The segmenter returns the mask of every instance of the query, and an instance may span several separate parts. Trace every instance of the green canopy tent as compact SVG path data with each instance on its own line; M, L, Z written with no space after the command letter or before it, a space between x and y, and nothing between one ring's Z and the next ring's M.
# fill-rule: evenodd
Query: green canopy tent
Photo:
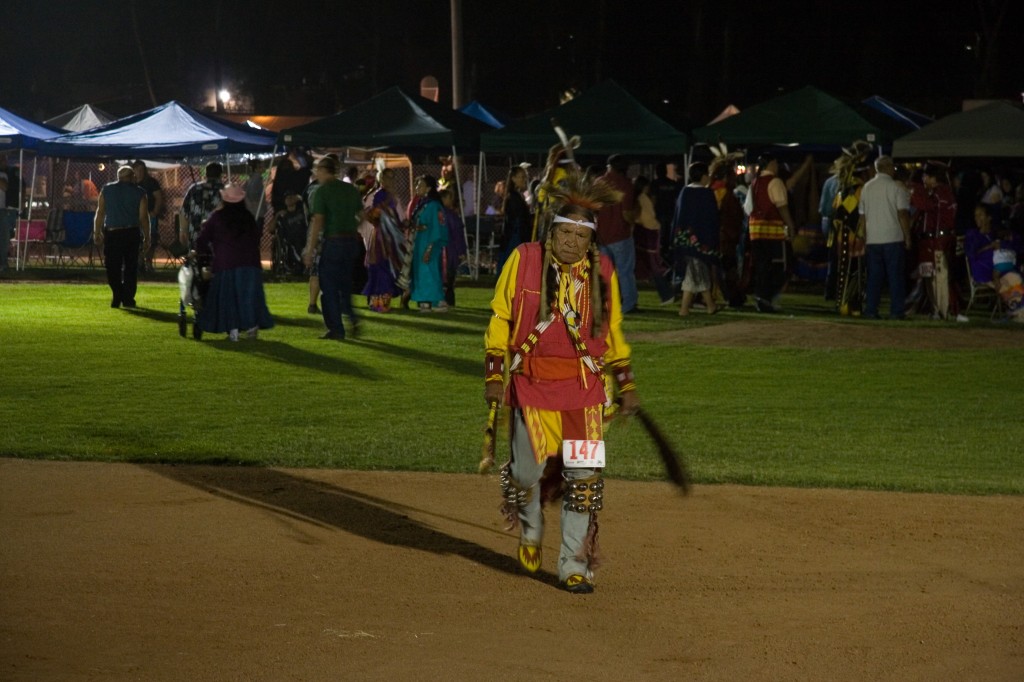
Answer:
M779 96L747 108L736 114L716 123L695 129L693 133L697 141L714 144L722 142L732 145L788 145L838 149L860 139L879 146L889 145L897 138L909 131L911 127L861 103L842 99L810 86Z
M476 151L481 132L491 129L474 118L423 98L410 96L397 87L393 87L375 96L339 113L303 125L282 130L277 139L278 145L289 146L337 147L358 147L368 149L385 149L400 153L415 151L437 151L448 152L456 148Z
M579 157L606 157L612 154L622 154L634 158L685 155L690 145L689 135L670 124L647 108L616 82L607 80L585 91L570 101L530 117L513 122L499 130L485 132L481 137L481 168L484 153L510 154L545 154L560 140L552 125L553 118L569 136L580 136L581 144L575 155Z
M457 158L459 149L472 152L478 149L480 134L490 128L479 120L421 97L410 96L396 86L337 114L299 126L285 129L279 133L277 143L283 146L350 147L405 153L416 151L451 153L453 159ZM457 163L455 167L458 202L462 207L462 186ZM477 230L477 243L479 239L479 224Z
M587 90L568 102L530 117L516 121L499 130L485 132L481 137L482 152L507 153L546 153L559 139L552 126L553 117L569 135L579 135L581 139L580 155L605 156L618 153L633 156L661 156L685 153L690 144L689 135L675 128L648 109L614 81L608 80Z
M970 110L954 113L925 126L896 140L893 147L893 156L897 158L958 157L1015 157L1024 158L1024 107L1008 101L995 101Z

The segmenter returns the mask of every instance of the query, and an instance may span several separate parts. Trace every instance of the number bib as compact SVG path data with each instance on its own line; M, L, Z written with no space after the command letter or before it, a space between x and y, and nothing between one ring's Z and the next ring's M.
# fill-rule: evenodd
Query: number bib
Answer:
M605 466L605 444L603 440L563 440L562 457L565 468L600 468Z

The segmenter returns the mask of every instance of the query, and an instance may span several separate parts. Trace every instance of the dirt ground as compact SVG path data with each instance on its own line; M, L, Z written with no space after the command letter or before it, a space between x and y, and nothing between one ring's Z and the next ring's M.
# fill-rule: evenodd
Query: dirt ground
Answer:
M610 481L601 518L602 565L593 595L570 595L556 588L557 515L549 510L543 570L536 577L521 573L512 557L517 539L502 529L495 476L53 462L0 460L0 680L825 680L1024 680L1024 499L700 485L685 499L666 484Z
M881 323L862 321L835 322L810 319L795 319L780 316L771 318L760 317L711 326L683 328L674 331L628 335L631 341L673 340L712 346L737 347L763 347L767 346L799 348L864 349L884 348L932 350L1019 349L1024 345L1024 331L1014 324L1005 327L981 328L962 325L937 326L933 328L912 327L890 322Z

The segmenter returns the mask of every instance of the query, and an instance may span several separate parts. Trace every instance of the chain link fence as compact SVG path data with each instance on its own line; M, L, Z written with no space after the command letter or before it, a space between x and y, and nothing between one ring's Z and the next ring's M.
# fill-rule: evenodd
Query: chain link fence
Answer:
M95 213L99 192L105 184L116 181L118 165L128 162L40 158L26 163L22 179L25 193L23 219L17 245L11 244L11 255L29 266L65 266L71 264L87 267L102 267L102 253L87 239L74 241L68 234L71 222L86 223L89 214ZM495 272L496 232L500 226L501 190L508 173L507 160L483 166L479 177L477 164L459 164L458 173L462 188L472 194L465 196L464 219L470 258L463 274ZM146 160L148 174L159 182L163 197L163 207L157 214L157 237L154 241L154 269L177 269L181 261L175 254L178 247L178 219L185 195L191 185L204 179L204 167L208 161L219 161L226 168L222 180L242 185L250 178L249 161L244 159L228 164L221 158L192 160L188 163L168 163ZM394 155L386 157L385 164L397 170L395 193L404 212L410 201L415 177L426 174L440 178L444 168L441 161L418 163ZM273 217L269 199L272 180L271 157L260 158L259 170L264 184L264 232L261 243L261 254L266 268L271 268L274 250L273 238L267 230ZM343 172L354 166L359 179L375 172L374 159L342 160ZM477 201L479 202L480 256L476 259Z

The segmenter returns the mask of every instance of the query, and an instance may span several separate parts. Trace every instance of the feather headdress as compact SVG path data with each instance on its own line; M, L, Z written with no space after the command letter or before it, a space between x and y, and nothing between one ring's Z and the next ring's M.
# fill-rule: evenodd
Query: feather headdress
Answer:
M558 182L544 185L547 198L544 213L541 217L542 234L541 241L545 244L540 287L540 300L547 302L538 309L538 323L543 321L554 302L553 296L558 290L557 280L552 280L557 269L552 269L553 259L552 237L554 233L550 228L556 216L567 216L575 212L593 216L603 207L621 201L623 194L601 178L592 178L576 165L565 169ZM589 246L590 270L590 302L592 331L600 329L604 319L604 297L600 274L600 254L595 237ZM596 224L587 224L590 228L596 232Z
M591 178L583 171L577 167L567 168L564 175L558 183L547 185L545 189L550 202L550 208L553 215L564 214L568 208L574 206L595 213L605 206L621 201L623 194L601 178Z
M719 145L710 145L709 148L714 157L708 167L709 173L712 178L724 177L727 169L732 167L746 155L743 151L738 151L730 152L725 143L719 143Z
M867 165L873 152L873 147L869 142L862 140L857 140L849 147L843 147L843 154L835 160L830 170L831 173L842 176L853 173Z

